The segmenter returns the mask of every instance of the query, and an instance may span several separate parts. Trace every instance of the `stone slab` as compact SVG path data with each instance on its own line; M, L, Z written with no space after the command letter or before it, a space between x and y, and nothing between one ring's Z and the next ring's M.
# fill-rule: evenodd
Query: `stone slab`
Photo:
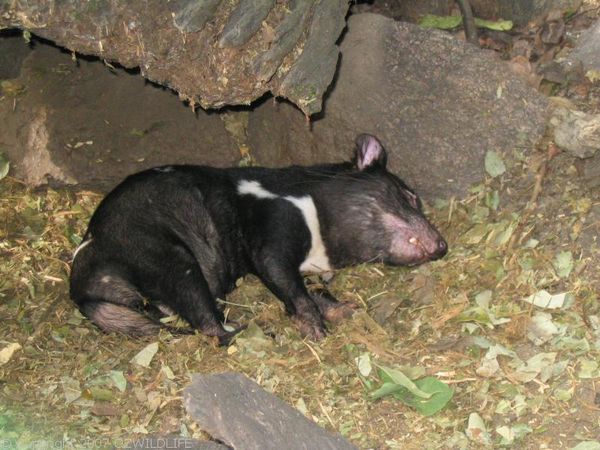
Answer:
M214 438L238 450L245 449L278 450L282 449L293 450L297 449L310 450L332 450L357 449L340 435L331 434L308 419L297 410L270 393L242 374L232 373L206 375L196 374L192 376L192 382L184 391L184 403L188 414L194 418L200 427Z

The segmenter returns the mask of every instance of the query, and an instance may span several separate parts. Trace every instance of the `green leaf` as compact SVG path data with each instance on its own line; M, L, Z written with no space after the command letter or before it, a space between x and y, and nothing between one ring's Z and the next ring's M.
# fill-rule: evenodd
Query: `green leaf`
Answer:
M496 432L502 437L500 444L503 445L509 445L513 444L516 440L520 440L527 434L533 431L530 427L524 424L517 424L513 426L503 426L496 428Z
M402 386L392 382L384 382L381 387L380 387L374 391L372 391L369 395L372 400L376 400L380 398L394 393L404 388Z
M455 16L440 16L428 14L422 17L419 22L419 25L425 28L433 28L446 30L450 30L458 27L462 24L463 20L462 16L457 15ZM513 25L513 21L505 20L492 21L476 18L474 20L476 28L485 28L497 31L507 31L512 29Z
M497 246L502 246L507 244L510 240L512 236L518 225L518 221L514 221L509 223L504 230L498 229L498 233L495 237L494 242Z
M600 377L600 372L598 369L598 363L593 360L582 359L580 363L580 369L577 376L581 379L585 379L596 378Z
M524 245L525 248L532 249L537 247L540 241L534 238L529 238Z
M71 403L77 399L81 396L81 392L80 385L79 381L71 377L67 376L62 376L61 381L62 387L64 392L65 400L67 404Z
M401 365L403 366L398 366L398 369L409 378L409 379L414 380L421 378L425 376L426 372L425 368L420 366L413 366Z
M493 210L497 210L500 202L500 199L498 191L494 190L494 191L486 193L486 197L485 201L487 206Z
M532 341L536 345L541 345L551 340L553 336L559 333L559 330L552 320L551 314L539 311L534 313L530 320L527 330L527 338Z
M485 222L488 217L490 212L488 207L480 206L475 206L473 210L473 221L476 222Z
M502 159L501 155L497 152L491 150L486 153L485 160L485 168L487 172L490 176L494 178L501 175L506 171L506 167Z
M113 383L117 388L120 392L124 392L126 388L127 384L127 382L124 376L122 371L111 370L109 374L109 376Z
M126 428L129 426L130 420L129 416L127 414L123 414L120 419L119 424L120 427L122 428Z
M582 441L570 450L600 450L600 442L596 441Z
M427 399L414 397L407 389L402 389L394 393L394 397L400 400L406 404L412 407L425 416L430 416L436 413L445 407L453 396L453 391L449 386L433 377L427 377L415 381L415 385L422 391L427 393L430 397Z
M170 380L173 380L175 377L175 375L172 370L168 365L163 365L161 369L161 371L166 378Z
M558 400L559 401L567 402L571 400L573 396L574 390L572 389L564 389L556 388L553 393L554 398Z
M423 16L418 23L421 26L425 28L434 28L446 30L457 28L462 22L462 16L441 16L426 14L428 15Z
M573 268L574 263L571 251L563 251L558 253L553 261L553 265L557 273L560 278L567 278L570 274Z
M372 367L369 353L366 352L355 358L355 361L360 373L364 377L368 377L372 371Z
M130 362L148 368L154 356L158 350L158 342L156 342L148 345L132 358Z
M465 242L470 245L474 245L478 244L490 233L490 229L488 225L483 223L474 225L470 230L465 233Z
M143 130L139 130L135 128L129 131L131 132L129 133L131 136L138 137L142 137L147 133Z
M545 353L538 353L527 360L527 362L523 363L514 371L512 376L517 380L523 383L527 383L537 378L540 373L545 370L550 370L556 358L556 352L549 352Z
M489 308L490 302L492 298L492 291L488 289L480 292L475 296L475 302L482 308Z
M511 410L511 402L505 399L501 399L497 404L494 412L497 414L507 414L512 411Z
M234 343L239 350L241 354L248 355L252 355L253 357L264 358L266 355L268 350L272 349L274 344L272 339L266 336L264 332L259 325L252 321L251 321L245 330L236 335Z
M541 290L536 293L522 300L538 307L550 309L567 308L571 306L573 302L573 297L570 293L551 294L545 290Z
M489 312L478 306L474 306L462 312L454 319L458 322L473 322L477 323L493 328L489 313Z
M491 30L500 31L506 31L511 30L513 26L513 22L509 20L505 20L491 21L478 18L474 18L476 27L481 28L486 28Z
M102 388L95 386L93 386L89 388L89 392L91 396L94 400L104 401L108 401L112 400L113 396L112 392L110 390Z
M431 397L431 394L423 391L419 389L417 385L410 380L405 374L398 370L383 366L378 366L380 370L379 371L380 378L385 382L390 382L401 386L405 388L414 395L421 398L427 399Z
M376 390L370 393L370 399L375 400L388 395L392 395L397 399L416 410L425 416L430 416L443 409L452 397L453 393L449 386L433 377L426 377L413 382L400 370L382 366L378 366L378 372L383 384Z
M465 433L470 440L480 444L486 445L492 445L491 437L489 433L481 416L477 413L472 413L469 415L468 424Z
M302 413L303 415L308 416L309 412L305 402L301 396L296 402L295 405L296 409Z
M0 180L4 178L8 174L10 167L10 163L3 153L0 153Z

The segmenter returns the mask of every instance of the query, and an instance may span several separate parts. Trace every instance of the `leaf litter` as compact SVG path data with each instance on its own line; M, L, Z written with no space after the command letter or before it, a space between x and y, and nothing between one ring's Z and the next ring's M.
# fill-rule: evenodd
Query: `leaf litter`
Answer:
M2 226L0 300L0 313L5 318L1 346L9 356L0 368L4 382L0 395L0 428L17 446L39 439L59 438L74 445L94 436L112 442L152 433L180 433L183 426L192 437L208 438L185 414L179 397L192 372L238 371L246 374L326 428L336 430L361 448L411 447L412 436L421 436L430 447L459 447L473 443L492 446L535 445L549 439L573 447L587 439L593 441L599 417L594 402L582 403L580 389L593 389L599 377L600 311L596 301L597 272L588 267L577 273L574 268L584 249L553 217L566 211L576 220L584 220L591 208L580 208L583 198L595 206L600 197L576 186L552 205L553 190L568 177L569 159L557 159L534 213L525 216L532 173L526 163L504 160L506 170L472 189L472 194L464 200L440 203L428 212L450 242L450 255L439 261L410 269L367 264L337 272L329 288L342 301L353 301L376 316L361 312L337 327L321 343L303 340L275 298L251 275L224 303L228 319L250 324L227 348L218 347L213 339L201 335L176 337L162 331L156 339L133 339L102 333L81 316L68 298L68 262L100 197L99 193L30 189L8 176L0 182ZM565 407L581 420L573 435L557 435L556 423L566 424ZM498 208L488 207L490 195L497 195ZM597 258L598 247L591 247L586 258Z
M8 174L8 163L0 160L0 315L3 319L0 340L0 439L15 448L27 448L45 441L76 449L97 438L106 448L151 434L172 434L205 439L209 437L186 416L180 394L195 372L241 371L324 427L341 433L360 448L468 448L479 446L506 448L600 448L597 431L600 424L600 307L598 303L600 254L593 212L600 207L600 192L586 188L576 175L573 156L552 153L543 146L530 152L503 156L490 149L484 162L489 179L473 188L466 198L434 201L427 212L449 241L450 253L443 259L414 269L364 265L338 271L328 287L340 300L356 302L362 310L332 330L322 342L303 341L277 300L251 275L238 282L239 288L223 302L227 318L250 326L227 348L218 347L213 339L200 335L175 337L166 332L144 340L104 334L82 317L68 298L69 261L101 196L96 192L28 188ZM433 405L422 406L435 396L443 398ZM593 89L587 81L573 88Z

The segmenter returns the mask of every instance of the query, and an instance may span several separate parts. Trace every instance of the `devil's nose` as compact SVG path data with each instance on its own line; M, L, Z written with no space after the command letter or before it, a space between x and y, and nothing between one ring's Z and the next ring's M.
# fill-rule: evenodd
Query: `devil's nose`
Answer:
M448 246L446 242L443 238L441 238L436 242L437 249L435 253L436 258L440 258L447 254L448 249Z

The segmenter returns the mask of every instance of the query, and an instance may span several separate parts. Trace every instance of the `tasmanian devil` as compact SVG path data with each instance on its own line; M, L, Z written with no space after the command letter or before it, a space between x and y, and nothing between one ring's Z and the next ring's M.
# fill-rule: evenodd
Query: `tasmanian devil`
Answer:
M445 240L423 214L418 196L401 180L386 169L387 154L377 137L364 134L357 137L353 162L305 167L295 166L277 169L261 168L235 168L223 169L188 165L159 167L129 176L102 200L90 221L88 229L73 258L70 286L71 296L82 312L102 329L134 335L154 334L161 327L160 316L177 313L196 329L225 343L238 331L226 331L222 324L224 317L216 301L234 289L236 279L252 272L281 300L303 335L316 340L325 336L324 320L335 322L353 313L352 304L338 302L329 293L309 293L303 281L302 272L321 272L365 262L382 262L394 265L414 265L442 257L448 251Z

